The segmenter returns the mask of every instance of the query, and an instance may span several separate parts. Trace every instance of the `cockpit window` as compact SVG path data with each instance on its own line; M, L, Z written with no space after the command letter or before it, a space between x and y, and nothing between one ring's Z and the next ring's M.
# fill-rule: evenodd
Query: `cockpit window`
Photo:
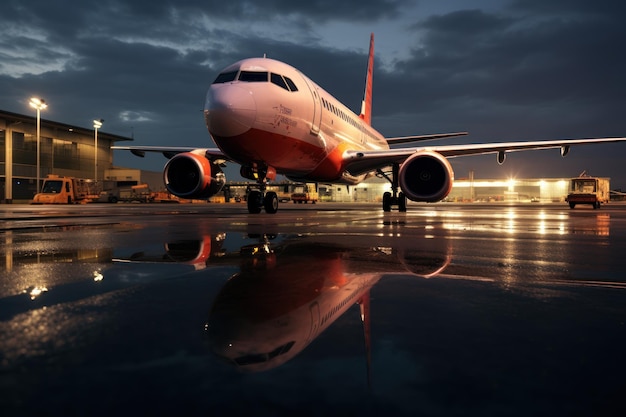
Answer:
M224 83L234 81L237 75L238 71L230 71L232 72L228 72L220 73L217 77L213 83L213 84Z
M239 78L239 81L250 82L267 82L268 80L268 72L248 71L241 71Z
M299 91L294 82L288 77L274 73L269 73L266 71L240 71L236 70L227 72L220 73L214 81L213 84L228 83L237 80L243 82L265 82L270 81L274 84L288 91Z
M279 74L271 73L271 81L272 83L277 85L286 90L289 91L289 88L283 77Z
M294 91L298 91L298 89L295 84L290 78L286 77L284 77L285 80L289 87L291 91L296 92Z

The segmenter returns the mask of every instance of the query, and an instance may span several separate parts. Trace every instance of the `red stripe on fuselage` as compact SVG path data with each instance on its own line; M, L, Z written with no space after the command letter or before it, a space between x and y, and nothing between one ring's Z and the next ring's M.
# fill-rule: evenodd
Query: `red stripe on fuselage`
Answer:
M344 169L343 166L343 154L347 148L347 144L341 143L330 152L315 169L308 176L310 179L318 181L334 181L339 180Z
M294 175L306 175L316 168L326 157L326 149L292 137L257 129L250 129L246 134L230 137L221 137L213 135L215 142L224 153L240 164L247 165L253 162L261 162L273 167L281 174ZM335 172L335 176L340 175Z
M278 173L295 177L302 176L314 181L334 181L340 179L343 172L343 155L348 146L343 142L329 152L325 149L295 138L256 129L252 129L243 135L224 138L213 135L213 137L217 145L224 153L237 162L243 165L248 165L254 162L261 162L276 169Z

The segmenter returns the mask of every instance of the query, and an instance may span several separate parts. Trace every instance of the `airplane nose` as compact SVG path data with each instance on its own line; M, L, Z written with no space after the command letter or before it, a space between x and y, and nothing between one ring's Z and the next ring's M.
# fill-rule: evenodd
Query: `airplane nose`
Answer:
M204 112L207 128L212 135L223 137L230 137L242 134L249 130L253 125L256 119L256 104L254 98L249 90L230 84L223 84L219 85L212 85L207 93Z

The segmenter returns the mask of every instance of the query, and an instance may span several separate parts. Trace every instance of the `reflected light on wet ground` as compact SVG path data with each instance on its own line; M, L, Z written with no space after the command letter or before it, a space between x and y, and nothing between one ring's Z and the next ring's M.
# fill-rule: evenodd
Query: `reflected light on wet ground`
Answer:
M177 414L234 414L244 412L260 415L347 415L455 415L493 415L602 414L602 407L621 407L621 382L626 366L622 351L626 343L623 306L626 275L621 262L626 244L626 212L614 209L568 211L553 206L511 207L427 205L401 213L382 213L370 208L333 211L323 208L284 210L273 216L250 216L231 208L203 207L176 214L139 211L89 217L106 224L80 224L82 219L66 218L74 227L39 227L44 218L2 233L0 246L4 258L0 288L0 354L3 415L107 415L124 413Z
M583 221L577 222L569 222L569 217L562 213L547 213L544 209L534 213L529 213L527 209L523 211L516 208L503 208L501 212L496 213L490 212L484 214L480 212L469 214L467 210L463 211L446 210L438 211L423 211L418 215L425 218L427 223L436 224L441 224L444 229L494 233L495 230L507 234L533 233L542 234L554 234L583 233L599 235L609 235L610 214L599 213L585 217ZM395 220L399 224L407 224L405 220ZM392 224L392 220L388 220L388 224Z

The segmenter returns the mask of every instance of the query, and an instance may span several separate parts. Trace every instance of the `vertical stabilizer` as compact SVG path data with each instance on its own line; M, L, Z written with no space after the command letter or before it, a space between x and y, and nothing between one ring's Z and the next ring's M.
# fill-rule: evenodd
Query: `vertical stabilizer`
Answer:
M366 353L366 361L367 377L368 387L371 388L371 331L370 308L370 289L368 289L366 293L358 301L360 308L361 317L364 334L365 347Z
M368 125L371 125L372 97L373 78L374 56L374 35L372 32L370 39L368 63L366 82L364 97L362 104L360 118L364 120Z

